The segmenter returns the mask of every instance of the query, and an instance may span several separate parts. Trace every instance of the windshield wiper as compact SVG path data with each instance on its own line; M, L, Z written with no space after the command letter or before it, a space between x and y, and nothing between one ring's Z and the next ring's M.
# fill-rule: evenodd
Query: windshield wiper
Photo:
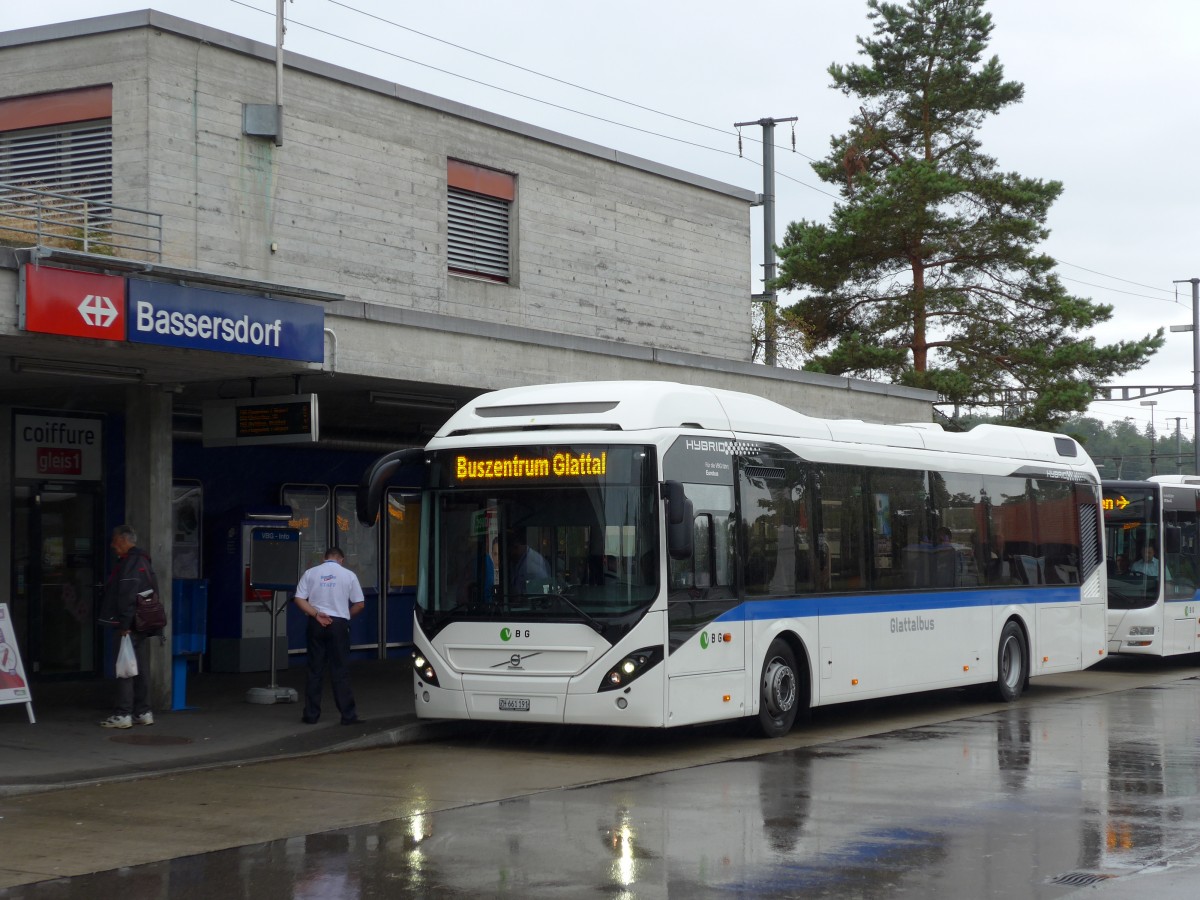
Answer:
M600 634L603 635L607 629L607 625L593 617L570 599L563 594L559 593L548 593L544 594L536 594L526 595L530 601L542 598L546 598L563 602L581 617L586 623Z

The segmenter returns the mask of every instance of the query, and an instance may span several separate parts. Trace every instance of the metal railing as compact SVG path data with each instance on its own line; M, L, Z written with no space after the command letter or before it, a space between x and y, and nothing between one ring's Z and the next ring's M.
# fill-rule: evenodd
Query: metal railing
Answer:
M155 262L162 261L163 215L78 196L39 190L24 186L0 183L0 244L59 248L129 259L143 259Z

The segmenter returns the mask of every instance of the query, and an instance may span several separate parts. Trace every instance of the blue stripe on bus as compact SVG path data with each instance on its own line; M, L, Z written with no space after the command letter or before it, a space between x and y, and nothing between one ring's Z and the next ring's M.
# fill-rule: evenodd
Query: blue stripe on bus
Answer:
M714 621L745 621L784 618L797 618L875 613L904 612L1024 604L1065 604L1081 602L1078 587L1037 587L1031 588L959 591L940 591L936 593L856 594L817 596L748 601L718 616Z

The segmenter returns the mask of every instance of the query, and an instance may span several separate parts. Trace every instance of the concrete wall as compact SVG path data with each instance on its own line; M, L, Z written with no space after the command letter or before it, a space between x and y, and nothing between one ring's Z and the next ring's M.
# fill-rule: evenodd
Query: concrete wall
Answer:
M242 102L272 103L275 74L272 62L165 32L131 32L86 39L85 55L108 55L107 46L145 43L148 64L149 207L168 215L168 255L177 265L343 293L359 301L742 360L750 355L749 250L749 197L704 188L395 97L395 86L358 76L353 84L293 66L285 72L284 145L241 134ZM448 275L446 271L446 163L451 157L513 173L518 181L515 213L517 256L510 286ZM132 88L120 97L137 100Z
M5 96L112 83L115 202L164 214L164 266L233 277L343 295L349 300L330 309L329 326L337 332L337 373L482 390L517 384L590 378L655 378L695 382L765 394L808 412L884 421L928 420L932 394L750 365L751 192L303 57L286 57L283 144L242 134L242 103L274 103L274 48L158 13L140 12L0 35ZM448 157L499 169L516 175L514 279L505 285L450 274L446 262L446 167ZM228 377L238 377L238 360L228 361Z

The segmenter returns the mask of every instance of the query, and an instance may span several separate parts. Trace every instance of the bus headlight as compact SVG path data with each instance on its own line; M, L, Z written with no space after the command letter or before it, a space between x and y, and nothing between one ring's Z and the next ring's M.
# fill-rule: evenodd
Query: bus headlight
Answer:
M439 686L438 678L435 670L432 665L422 654L414 652L412 659L413 667L414 671L419 679L433 686Z
M1152 636L1155 632L1155 626L1133 626L1129 628L1128 634L1131 636Z
M599 687L600 692L622 689L635 680L663 659L663 650L661 646L640 649L625 656L612 668L605 674Z

